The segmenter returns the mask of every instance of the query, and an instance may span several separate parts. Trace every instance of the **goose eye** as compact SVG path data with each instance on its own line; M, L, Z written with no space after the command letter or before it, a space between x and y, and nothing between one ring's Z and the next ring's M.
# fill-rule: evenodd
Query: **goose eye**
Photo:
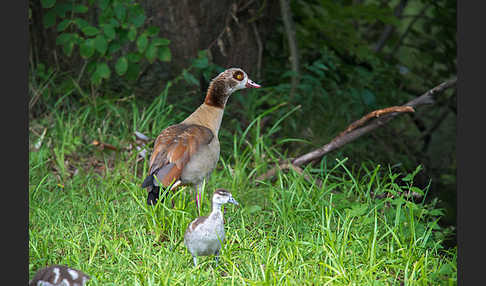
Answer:
M237 72L234 74L234 78L238 80L239 81L243 80L244 77L242 72Z

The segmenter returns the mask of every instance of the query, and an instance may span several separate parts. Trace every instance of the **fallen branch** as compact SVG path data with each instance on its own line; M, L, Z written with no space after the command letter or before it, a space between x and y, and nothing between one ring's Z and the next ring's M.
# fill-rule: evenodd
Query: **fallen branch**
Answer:
M399 192L398 194L399 196L403 195L406 198L422 199L423 197L424 196L416 192L406 191L404 192ZM371 197L377 199L392 198L392 199L396 197L396 196L388 192L387 193L377 194L375 195L372 191L371 196Z
M104 143L101 142L97 140L93 140L91 144L96 147L101 151L105 149L105 148L108 149L115 151L118 151L118 148L110 144Z
M455 86L458 78L454 78L443 83L437 86L418 97L408 102L402 106L395 106L382 109L371 112L360 119L351 124L342 132L327 144L319 148L298 157L290 161L293 168L316 160L320 160L323 156L333 151L375 129L382 126L398 115L407 112L413 112L415 107L428 104L432 104L435 102L434 97L437 94L451 87ZM262 180L274 176L278 169L290 169L291 166L287 166L287 162L279 164L263 174L257 177L257 180Z

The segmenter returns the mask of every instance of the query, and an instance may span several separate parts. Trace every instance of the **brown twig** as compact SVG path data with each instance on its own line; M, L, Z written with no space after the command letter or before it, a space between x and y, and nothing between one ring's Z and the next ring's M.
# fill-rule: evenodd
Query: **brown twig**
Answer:
M96 147L100 150L109 149L114 151L118 151L118 148L110 144L100 142L97 140L93 140L93 142L91 144Z
M377 128L382 126L392 119L396 116L405 112L412 112L415 107L428 104L433 104L435 95L455 85L457 81L457 77L443 83L437 86L418 97L408 102L402 106L396 106L374 111L366 115L359 120L352 123L346 130L342 132L327 144L319 148L298 157L290 161L292 166L299 166L321 158L332 151L337 149L348 143ZM289 163L284 162L279 164L257 178L259 181L274 176L277 170ZM370 121L372 117L376 117L375 120ZM367 121L368 125L364 125Z
M338 137L350 132L355 129L359 127L364 125L365 123L371 119L377 118L383 115L388 114L394 112L414 112L414 111L413 107L409 106L394 106L382 109L373 111L369 113L360 119L354 122L348 126L348 128L339 134Z

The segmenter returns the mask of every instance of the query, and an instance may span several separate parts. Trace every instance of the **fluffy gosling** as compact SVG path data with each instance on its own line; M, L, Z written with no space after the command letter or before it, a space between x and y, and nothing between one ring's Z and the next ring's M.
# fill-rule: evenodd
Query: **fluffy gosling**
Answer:
M207 216L201 216L192 221L187 228L184 237L184 242L188 250L193 257L194 266L197 266L197 256L203 256L216 255L216 265L217 265L222 242L224 241L225 237L223 214L221 210L221 206L226 203L230 203L238 205L238 202L234 199L229 191L220 188L214 191L212 199L212 212Z

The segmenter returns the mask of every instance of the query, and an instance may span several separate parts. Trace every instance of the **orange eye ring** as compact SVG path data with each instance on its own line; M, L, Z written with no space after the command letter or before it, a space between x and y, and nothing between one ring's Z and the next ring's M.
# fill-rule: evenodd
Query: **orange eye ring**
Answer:
M244 76L241 72L237 72L234 76L234 78L240 81L243 80Z

